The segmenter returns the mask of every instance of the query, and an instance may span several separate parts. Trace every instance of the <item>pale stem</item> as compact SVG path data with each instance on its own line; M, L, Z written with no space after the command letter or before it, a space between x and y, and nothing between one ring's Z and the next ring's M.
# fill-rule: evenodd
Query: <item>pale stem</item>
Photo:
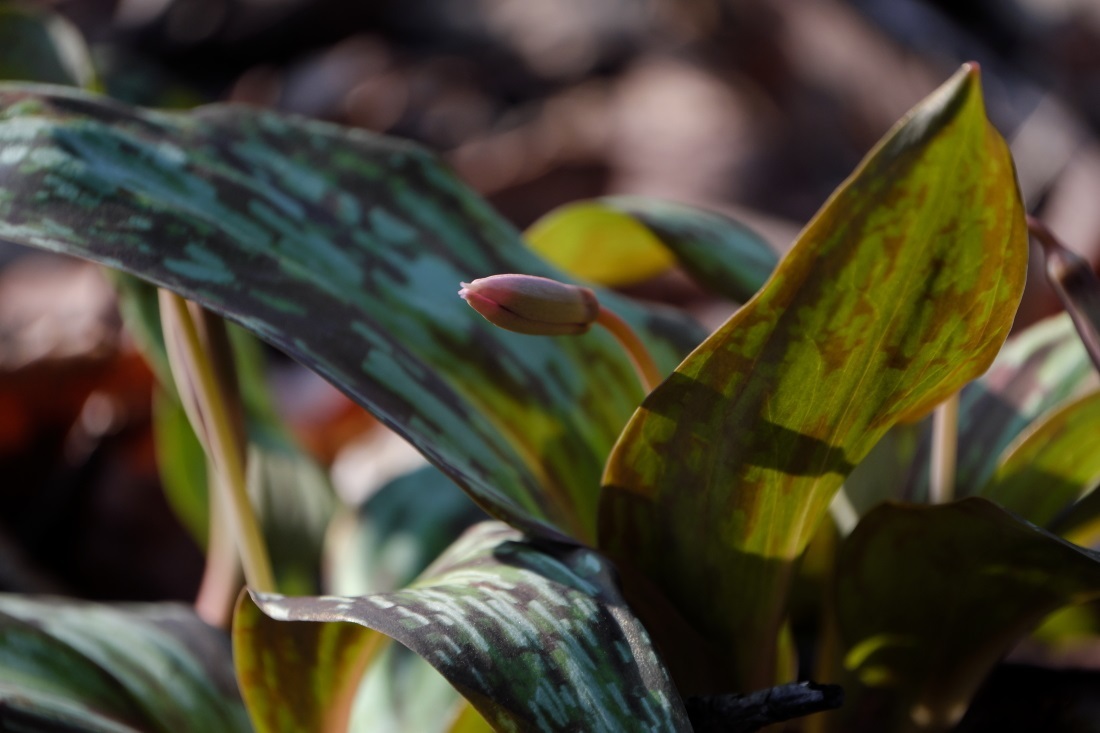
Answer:
M1046 263L1047 278L1073 323L1086 350L1096 369L1100 372L1100 337L1086 312L1077 304L1068 289L1064 279L1075 267L1087 272L1088 278L1093 279L1088 263L1075 253L1067 248L1040 219L1028 215L1027 224L1030 234L1041 245Z
M933 426L930 481L929 488L929 501L933 504L947 503L954 500L958 437L959 392L956 392L936 408L933 417Z
M204 446L221 480L211 481L212 488L223 492L223 501L241 560L247 585L260 592L274 592L276 588L273 574L258 522L248 497L242 447L226 405L226 397L220 390L215 370L202 346L199 331L184 299L167 290L160 290L159 295L162 318L165 323L166 342L175 379L194 389L199 421L195 428L199 437L206 436L207 442Z
M649 352L632 328L620 317L605 307L601 305L595 322L601 325L609 331L626 351L632 362L647 393L652 391L662 382L662 376Z
M228 508L224 507L226 490L213 485L222 479L208 459L208 537L203 575L194 605L197 615L210 625L228 629L231 623L233 611L241 585L241 575L240 564L228 518Z

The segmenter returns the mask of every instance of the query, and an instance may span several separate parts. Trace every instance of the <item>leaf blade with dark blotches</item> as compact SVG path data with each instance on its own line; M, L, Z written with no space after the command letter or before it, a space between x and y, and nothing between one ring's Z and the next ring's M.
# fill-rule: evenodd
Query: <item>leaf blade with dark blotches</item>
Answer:
M524 541L520 534L497 523L485 523L470 530L413 585L403 590L361 597L296 598L253 593L254 601L273 619L294 622L354 622L385 633L418 653L444 675L497 730L690 731L683 704L641 624L633 617L616 590L611 565L592 550L565 546L540 546Z
M406 438L493 514L541 535L593 540L598 480L608 451L643 393L630 364L609 335L596 330L582 336L550 339L510 334L493 328L456 297L458 282L506 271L568 279L524 248L517 233L432 156L414 145L329 125L241 107L215 106L178 114L142 111L79 92L47 87L8 86L0 94L0 238L86 257L174 290L243 325L325 376ZM687 320L603 293L600 298L639 328L665 370L702 336Z
M825 205L761 291L689 357L645 402L626 428L608 462L601 508L600 545L618 562L635 566L655 580L691 621L732 650L739 683L755 688L771 685L777 637L793 561L805 547L844 478L892 424L924 414L987 368L1007 335L1022 289L1027 257L1023 212L1007 147L985 117L976 68L966 67L906 117Z

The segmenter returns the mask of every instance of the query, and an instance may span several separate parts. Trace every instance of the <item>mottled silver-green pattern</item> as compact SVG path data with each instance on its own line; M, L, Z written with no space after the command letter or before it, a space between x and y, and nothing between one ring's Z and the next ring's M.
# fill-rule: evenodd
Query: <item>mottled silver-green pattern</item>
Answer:
M235 686L228 638L199 620L189 608L175 604L137 604L114 606L71 600L0 595L0 730L46 730L169 733L192 731L244 732L252 730Z
M522 539L522 535L498 523L484 523L470 530L408 589L360 597L297 598L252 594L261 609L273 619L285 621L349 621L379 630L416 651L445 676L500 731L690 731L683 705L643 626L632 615L615 588L611 565L595 551L553 544L539 545Z
M239 322L322 374L398 431L495 515L538 534L593 541L599 475L611 446L642 395L629 363L609 336L596 330L581 337L547 339L504 333L486 323L456 297L457 282L503 272L522 272L568 280L522 247L516 232L430 155L416 146L330 125L240 107L215 106L184 114L143 112L81 92L52 87L10 86L0 89L0 238L90 258L173 289ZM641 330L663 368L670 370L702 335L695 325L603 293L601 298Z

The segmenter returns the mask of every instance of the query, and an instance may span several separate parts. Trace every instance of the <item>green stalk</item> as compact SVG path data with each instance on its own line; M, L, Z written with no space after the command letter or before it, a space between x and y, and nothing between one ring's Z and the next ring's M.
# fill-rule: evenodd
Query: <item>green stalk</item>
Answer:
M258 523L247 494L246 477L240 431L236 429L227 407L227 396L209 356L204 349L199 329L184 298L163 289L159 291L161 316L165 326L166 342L173 373L182 393L193 390L195 415L189 415L200 439L205 438L204 447L219 476L211 485L215 491L220 491L241 560L247 585L260 592L274 592L276 588L270 562Z
M651 355L641 340L630 326L620 317L601 304L595 321L609 331L626 351L632 362L647 393L651 392L662 382L662 376Z
M947 503L954 499L957 456L958 432L959 394L956 392L936 408L933 417L933 429L931 463L931 472L929 488L929 502L935 504Z

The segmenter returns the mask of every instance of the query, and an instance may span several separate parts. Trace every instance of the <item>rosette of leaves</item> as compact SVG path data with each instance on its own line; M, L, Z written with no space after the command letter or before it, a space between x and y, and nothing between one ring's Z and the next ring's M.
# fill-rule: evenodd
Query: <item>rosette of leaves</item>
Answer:
M766 249L741 262L730 255L755 241L718 216L635 201L609 204L671 250L686 269L728 294L753 297L709 338L683 316L601 291L598 297L637 329L669 377L645 396L624 357L605 334L542 339L497 332L453 296L457 282L507 271L570 279L525 248L518 234L429 154L410 144L259 110L216 105L181 114L143 111L75 90L21 85L0 88L0 238L85 257L176 291L254 332L326 377L403 436L499 523L475 528L408 587L355 596L243 598L234 631L238 677L257 730L338 730L348 719L355 684L390 637L411 648L444 675L473 707L457 707L451 729L689 730L685 696L768 687L792 672L786 622L794 568L847 476L894 424L919 417L987 369L1008 333L1022 286L1027 253L1023 214L1007 148L985 118L976 67L965 67L892 130L812 220L766 282ZM981 497L918 515L918 526L937 537L967 527L1012 527L958 574L983 573L997 557L1039 557L1021 570L997 564L1005 584L972 592L1013 595L983 652L936 660L969 680L990 664L988 652L1049 608L1098 595L1092 556ZM931 721L949 720L966 701L925 693L904 654L879 662L908 685L895 703L903 726L917 705ZM840 578L881 584L881 603L936 608L926 586L903 595L862 564L878 558L857 544L840 554ZM847 645L861 650L865 605L848 615L840 604ZM873 638L928 633L886 613ZM870 512L865 533L901 534L896 518ZM1044 584L1041 571L1072 555L1074 571ZM1042 586L1043 609L1018 599ZM978 587L960 580L958 593Z

